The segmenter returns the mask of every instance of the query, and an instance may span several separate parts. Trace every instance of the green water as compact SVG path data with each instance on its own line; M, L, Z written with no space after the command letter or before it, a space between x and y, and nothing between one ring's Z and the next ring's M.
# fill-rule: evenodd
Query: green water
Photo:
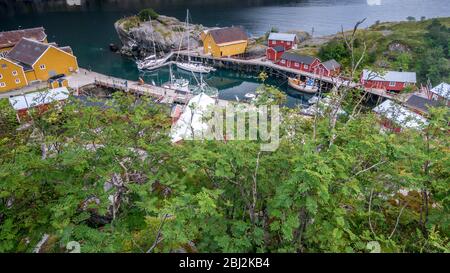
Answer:
M247 93L254 93L255 91L261 84L256 74L245 72L241 72L230 70L218 69L218 70L203 76L203 80L208 83L208 85L213 86L219 89L219 98L227 100L244 100ZM286 80L284 80L277 78L269 78L267 84L277 87L288 95L286 105L289 107L293 107L300 104L306 104L308 99L312 97L311 95L298 92L288 87ZM168 66L155 71L142 72L140 75L145 81L145 82L160 85L169 81L170 75L170 70ZM189 80L191 84L196 84L200 79L199 75L176 68L176 66L172 66L172 73L177 77L182 77Z

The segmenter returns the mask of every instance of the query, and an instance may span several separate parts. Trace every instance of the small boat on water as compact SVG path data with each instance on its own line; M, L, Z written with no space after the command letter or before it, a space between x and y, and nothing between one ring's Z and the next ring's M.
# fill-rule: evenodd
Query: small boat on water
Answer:
M157 68L166 61L164 60L166 59L158 59L157 60L156 55L153 55L146 57L144 60L136 61L137 66L139 70L149 70Z
M162 85L162 87L178 91L186 92L190 92L189 83L190 83L189 80L188 80L184 78L178 78L174 76L172 72L172 68L170 67L170 81Z
M248 99L252 99L256 98L256 95L253 93L247 93L243 96Z
M179 68L190 72L206 74L216 70L214 68L203 64L199 62L192 62L190 56L188 56L188 61L186 62L176 62L176 66ZM189 14L189 10L187 10L186 23L187 46L187 51L190 52L190 45ZM180 46L181 49L181 44L183 39L181 39Z
M314 80L309 79L308 78L306 82L304 82L296 78L290 78L289 76L288 81L289 86L299 91L307 93L313 94L317 93L318 89L318 87L314 85Z
M218 88L210 86L204 81L203 76L204 75L200 74L200 79L199 84L190 88L192 93L195 95L197 95L201 93L203 93L213 98L217 98L219 94L219 92Z
M155 40L153 34L153 30L152 28L151 34L151 38L153 46L153 54L141 60L136 61L137 66L139 70L150 70L158 68L166 61L166 58L157 58L157 53ZM149 19L150 24L149 24L153 29L151 18Z
M194 62L189 61L189 62L186 63L182 62L177 62L176 65L179 68L190 72L207 74L208 73L212 72L210 71L215 71L215 69L211 67L203 65L202 63Z

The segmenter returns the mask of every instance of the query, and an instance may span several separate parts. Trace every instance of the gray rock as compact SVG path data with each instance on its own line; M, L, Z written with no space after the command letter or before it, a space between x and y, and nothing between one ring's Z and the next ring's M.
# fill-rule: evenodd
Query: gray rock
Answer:
M127 19L120 20L115 23L115 28L122 43L122 47L120 53L127 56L142 57L153 54L153 44L154 42L158 54L162 55L174 49L183 48L187 48L187 35L185 23L180 21L176 18L160 15L157 20L142 22L132 28L127 25ZM207 28L200 25L189 24L190 38L190 47L195 48L201 46L200 33Z

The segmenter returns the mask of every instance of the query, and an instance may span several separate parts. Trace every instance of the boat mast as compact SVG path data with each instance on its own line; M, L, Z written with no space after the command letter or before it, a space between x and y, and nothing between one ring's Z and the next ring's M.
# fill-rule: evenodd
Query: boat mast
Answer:
M187 44L188 52L188 63L190 63L191 59L189 53L190 55L190 39L189 22L189 9L187 9L186 24L187 37L187 41L188 45Z
M156 50L156 46L154 36L154 31L151 17L151 15L149 19L151 30L151 36L154 52L155 58L156 60L156 54L157 56Z

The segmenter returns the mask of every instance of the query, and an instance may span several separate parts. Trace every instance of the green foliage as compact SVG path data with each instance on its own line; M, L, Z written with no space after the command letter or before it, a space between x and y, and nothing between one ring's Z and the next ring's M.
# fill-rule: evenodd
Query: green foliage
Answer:
M139 19L143 22L148 21L151 19L153 20L157 20L159 16L160 15L153 10L154 9L148 8L146 9L141 10L138 14Z
M177 251L200 252L370 252L378 245L381 252L449 252L450 218L450 161L448 149L448 108L431 109L429 126L423 131L406 130L396 134L380 132L376 119L370 112L362 113L351 120L339 119L335 128L336 140L330 145L329 117L320 117L315 121L298 116L295 110L282 109L279 149L273 152L260 152L261 141L189 141L173 146L168 136L170 122L167 109L144 99L115 93L107 108L81 106L75 102L66 105L60 113L54 108L42 115L32 113L33 124L27 129L16 131L17 122L11 117L5 119L13 139L0 142L0 252L31 252L44 233L51 236L41 252L67 252L66 245L72 241L80 242L82 252L167 252ZM279 91L273 86L261 85L259 96L276 104L284 102ZM11 109L2 104L0 117L10 117ZM121 186L104 187L111 181L122 181ZM121 197L114 207L110 201L112 195ZM43 145L47 146L47 155L42 154ZM408 195L401 194L399 190L409 190Z
M418 75L418 82L426 83L430 80L434 86L443 81L449 81L450 70L449 49L450 37L449 18L443 18L428 20L423 20L416 22L410 18L410 22L390 23L379 23L372 26L367 30L359 30L357 33L357 38L355 42L355 58L357 61L364 51L364 42L366 46L366 53L358 70L369 67L373 69L380 69L408 71L416 71ZM318 55L322 60L335 59L343 65L344 69L348 70L351 65L351 55L345 43L340 36L323 45L319 50ZM399 44L403 49L399 50L389 49L392 44Z

